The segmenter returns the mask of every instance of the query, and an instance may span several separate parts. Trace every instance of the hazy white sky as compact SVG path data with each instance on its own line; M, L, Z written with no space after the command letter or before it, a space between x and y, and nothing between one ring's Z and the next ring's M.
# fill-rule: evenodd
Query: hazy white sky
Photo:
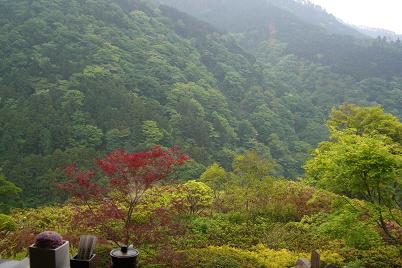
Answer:
M310 1L319 5L326 9L330 13L341 19L345 22L353 24L386 29L402 34L402 0L310 0Z

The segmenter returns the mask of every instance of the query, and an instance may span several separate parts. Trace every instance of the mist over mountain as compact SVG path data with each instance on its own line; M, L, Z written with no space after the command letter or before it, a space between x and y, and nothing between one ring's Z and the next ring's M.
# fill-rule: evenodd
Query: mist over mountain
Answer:
M219 29L238 34L240 42L245 49L253 50L262 42L275 40L286 44L287 53L296 55L311 61L329 66L336 72L351 75L358 79L362 79L370 77L383 77L389 79L400 74L402 70L402 63L400 59L401 45L393 43L383 43L377 40L367 40L364 36L356 37L356 30L339 22L331 15L311 4L288 1L277 1L253 0L247 1L235 0L231 1L223 0L216 1L210 0L199 1L193 0L163 0L159 3L164 3L175 7L213 25ZM342 34L333 34L337 32Z
M270 3L282 9L291 13L296 16L303 21L323 28L327 32L331 34L350 35L359 38L368 38L365 34L360 32L352 27L348 25L343 23L337 18L333 15L328 13L321 7L307 0L266 0Z
M352 26L356 29L362 33L373 38L384 37L389 41L396 41L402 39L402 35L389 30L378 28L369 27L365 26Z

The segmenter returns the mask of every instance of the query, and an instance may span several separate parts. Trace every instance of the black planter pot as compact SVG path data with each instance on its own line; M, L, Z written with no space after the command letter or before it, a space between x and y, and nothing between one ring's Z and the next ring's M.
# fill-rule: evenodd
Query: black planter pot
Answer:
M29 259L31 268L67 268L69 263L69 241L64 241L63 245L55 249L47 249L39 248L32 244L29 248Z
M126 247L122 247L121 249L115 249L110 252L110 254L112 261L112 268L136 268L139 266L137 265L138 261L139 252L138 250Z
M91 258L88 260L84 260L76 259L77 256L76 256L72 259L70 259L70 267L73 268L95 268L97 267L97 263L96 254L93 254Z

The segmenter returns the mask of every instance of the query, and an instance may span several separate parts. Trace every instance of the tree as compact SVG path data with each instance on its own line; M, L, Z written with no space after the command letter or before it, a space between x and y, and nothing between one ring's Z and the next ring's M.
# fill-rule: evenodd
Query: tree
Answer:
M268 189L272 182L271 178L269 176L269 172L271 172L275 166L274 162L265 159L261 157L254 151L248 151L243 154L235 156L233 163L233 168L234 172L237 176L240 189L233 188L238 194L242 195L244 199L244 203L246 210L249 210L251 204L254 199L258 199L262 194L266 194Z
M233 168L234 172L244 179L245 183L250 182L257 180L263 180L267 178L269 174L273 169L275 165L275 163L271 161L265 159L259 156L257 152L253 151L248 151L243 154L238 155L234 158L233 163Z
M20 194L22 190L13 183L7 180L1 172L1 169L0 171L0 213L7 213L9 212L11 208L18 206L19 200L19 194Z
M163 139L164 135L162 131L158 128L157 122L150 120L146 121L144 121L142 128L142 133L145 139L145 144L146 146L150 146L156 144L157 144Z
M305 168L307 177L316 185L350 197L364 199L378 205L384 205L388 207L395 207L398 203L398 192L400 189L402 166L402 156L393 154L391 145L380 139L346 133L339 133L332 137L333 141L321 143L317 149L313 153L314 158L306 162Z
M219 164L215 163L214 163L205 170L201 175L199 180L204 183L208 185L213 190L214 198L214 203L218 209L222 209L223 201L224 203L223 196L224 192L226 189L230 180L230 176Z
M133 219L133 215L143 196L155 183L166 178L169 174L173 172L175 166L180 166L189 158L180 152L177 148L164 149L158 146L154 146L150 150L136 153L128 153L123 150L117 150L110 153L103 159L98 159L96 162L97 170L78 170L74 164L66 169L67 182L58 185L59 188L69 192L77 206L78 211L82 205L86 208L83 213L89 226L96 227L106 234L106 238L114 242L120 246L120 242L127 246L132 241L132 237L135 226Z
M344 104L337 109L333 107L329 120L327 121L327 125L331 131L343 131L347 129L353 129L353 133L359 135L374 135L379 134L384 135L392 139L392 141L398 143L402 146L402 124L397 117L391 114L385 113L383 108L379 106L363 107L353 104Z
M210 166L202 173L200 177L200 181L206 184L216 191L220 191L224 190L224 186L227 181L227 177L228 175L225 170L225 169L220 166L219 164L215 163Z
M395 135L395 131L400 123L391 116L383 113L377 108L363 108L352 105L346 105L340 110L333 110L331 118L328 122L331 132L331 141L322 142L313 153L313 158L306 162L305 167L307 181L313 184L340 194L369 201L374 207L378 215L377 220L379 225L390 238L394 236L388 231L384 216L384 207L392 216L392 209L401 207L401 191L402 157L398 140L392 140ZM399 220L394 217L392 218L400 225Z
M124 148L131 133L129 128L121 130L117 129L112 129L107 132L105 136L106 144L106 148L110 151L114 150L118 148Z
M73 138L71 141L71 145L74 146L94 147L99 146L102 142L103 134L101 128L100 130L97 126L89 125L77 125L73 127Z
M199 215L212 205L213 199L213 191L209 186L202 182L191 180L179 186L178 190L174 197L175 201L174 200L175 205L180 211L184 211L191 215Z

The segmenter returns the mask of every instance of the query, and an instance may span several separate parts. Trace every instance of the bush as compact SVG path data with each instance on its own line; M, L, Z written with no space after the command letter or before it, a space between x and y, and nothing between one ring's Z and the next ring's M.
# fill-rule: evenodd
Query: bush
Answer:
M375 268L379 267L384 268L393 268L402 267L402 262L401 253L402 247L392 246L382 246L384 247L379 247L363 251L359 251L358 256L359 261L363 264L364 267L369 268Z
M310 254L306 253L296 253L285 249L275 250L268 248L260 244L248 250L240 249L228 246L219 246L221 247L212 246L200 249L192 249L184 251L186 259L182 267L229 267L233 268L242 267L267 267L274 268L293 267L298 258L309 258ZM331 263L339 265L343 265L343 259L338 253L322 252L321 255L323 261L327 263Z
M16 228L16 223L13 219L13 218L7 215L1 214L0 215L0 232L7 232L14 231Z
M182 238L183 244L179 248L192 247L204 247L212 244L215 245L229 245L241 247L249 247L258 243L259 241L259 236L256 231L255 224L248 221L244 221L236 223L231 222L228 218L222 215L216 215L212 218L200 217L192 219L189 226L190 232L187 236ZM192 245L187 244L191 241Z
M312 197L315 191L315 189L309 186L304 185L300 183L293 182L281 180L275 181L272 187L271 198L271 204L283 204L281 205L292 204L296 211L297 220L300 220L304 215L309 214L309 207L307 203Z
M202 182L192 180L187 182L182 185L178 186L178 190L175 194L174 199L175 207L181 212L187 213L191 215L198 215L204 212L212 206L213 200L213 190L209 186Z
M294 205L292 204L272 203L273 204L268 204L266 208L257 212L254 212L264 217L268 218L273 222L281 222L285 223L298 220L297 211Z
M97 255L97 261L98 267L110 267L111 263L110 259L110 252L113 248L113 246L104 244L98 244L96 247L95 252Z
M376 230L374 225L370 222L365 222L360 219L360 215L357 213L343 209L336 213L328 215L323 223L318 227L318 231L320 234L329 235L333 239L341 239L345 241L348 246L354 247L358 249L367 249L378 246L383 245L382 239L380 234Z
M296 261L299 256L294 256L288 251L284 250L280 251L276 251L265 248L258 248L258 253L254 251L244 250L226 246L216 247L211 245L211 247L200 249L191 249L185 251L186 259L182 267L198 267L202 268L225 267L229 268L268 267L291 267Z

